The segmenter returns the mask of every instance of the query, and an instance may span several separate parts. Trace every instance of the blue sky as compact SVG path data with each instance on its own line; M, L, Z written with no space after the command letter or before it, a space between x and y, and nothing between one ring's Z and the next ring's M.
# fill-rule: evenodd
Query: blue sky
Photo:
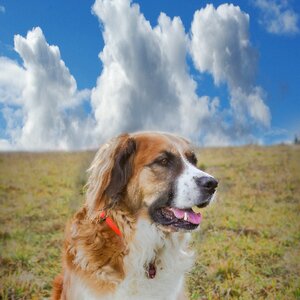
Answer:
M0 1L0 56L5 59L0 72L5 72L7 64L19 74L35 70L34 66L29 67L22 56L26 46L24 42L20 42L20 53L15 49L14 35L18 35L26 39L27 32L39 27L47 45L57 45L61 54L56 58L63 61L67 69L61 69L57 72L64 72L76 81L75 91L69 99L81 99L63 105L58 111L63 115L68 115L68 122L64 119L49 121L49 126L61 121L62 127L53 128L53 132L44 134L42 130L48 131L46 125L38 134L33 127L41 124L32 120L32 127L26 124L35 113L30 107L39 105L38 101L33 103L21 97L19 101L14 101L8 90L7 83L3 84L0 95L7 100L0 100L0 148L5 150L26 149L66 149L91 147L102 141L101 132L106 131L109 124L116 121L119 125L103 136L108 137L124 130L149 129L140 121L121 123L116 113L107 117L115 108L123 115L125 107L119 104L120 96L116 96L114 91L106 91L104 70L107 63L107 70L111 70L113 63L100 61L98 56L106 42L111 56L117 55L122 47L121 40L116 39L115 45L119 42L120 48L114 49L114 24L109 20L114 18L114 10L105 12L106 1L99 0L99 9L92 13L93 1ZM215 10L211 12L215 17L218 6L229 2L241 9L232 11L227 7L227 11L242 17L236 26L247 26L250 56L246 56L256 71L247 88L241 91L247 101L252 101L251 95L259 98L261 109L265 109L265 118L259 113L251 113L251 102L246 109L242 103L237 110L232 106L241 84L235 83L233 78L213 69L215 64L208 65L201 57L201 51L208 52L217 44L213 41L184 55L186 63L187 74L178 75L178 82L189 74L188 83L192 80L196 83L196 94L202 102L208 101L207 108L212 109L211 104L214 98L218 98L218 114L213 118L209 117L209 126L196 122L193 126L189 124L173 130L186 135L189 130L196 132L199 125L204 128L200 134L191 134L190 138L204 145L217 145L218 136L205 139L205 128L215 128L217 122L225 122L223 132L224 140L220 145L256 142L270 144L293 139L295 134L300 134L300 60L299 1L252 0L231 2L190 0L156 1L133 1L141 6L138 15L142 14L150 23L153 30L162 11L172 20L176 15L180 17L185 34L190 37L195 11L206 8L206 3L212 3ZM66 129L75 117L80 119L75 126L83 126L90 135L91 127L97 128L96 132L89 136L77 147L78 138L70 142L69 136L79 134ZM157 117L145 115L150 129L172 130L174 123L159 123ZM128 99L126 109L131 106L131 111L124 115L130 118L138 118L138 112L143 108L135 109L140 105ZM232 125L235 121L233 115L248 109L243 124ZM159 99L149 104L150 98L145 98L143 104L146 108L160 105ZM228 132L236 130L236 125L243 127L244 135L235 136ZM166 90L155 94L166 98L172 95L173 91ZM105 29L112 34L110 40L105 42L102 37ZM117 8L123 0L112 0ZM127 6L121 14L133 7L125 0ZM205 34L205 28L199 26L199 34ZM267 107L270 115L270 123L266 121ZM281 16L286 16L286 23L280 23ZM105 96L113 95L113 100L106 100ZM83 118L88 119L88 123L80 124ZM161 68L170 66L162 61ZM232 46L237 41L232 40L227 43ZM51 95L47 95L47 101L52 102ZM155 110L149 109L149 114L156 114ZM199 109L199 114L194 118L203 118ZM25 82L20 89L20 95L25 87ZM243 16L249 14L249 23ZM135 63L134 59L126 66L131 66ZM102 86L96 81L102 77ZM50 142L62 138L63 142ZM28 138L22 134L27 130ZM49 135L48 139L43 140L43 136ZM34 78L34 84L41 84ZM157 128L151 123L158 123ZM61 130L66 130L64 137ZM36 140L29 138L36 135ZM172 119L171 111L168 118ZM124 19L121 23L130 21ZM31 78L28 73L25 78ZM210 97L205 101L204 96ZM127 79L134 80L134 76Z

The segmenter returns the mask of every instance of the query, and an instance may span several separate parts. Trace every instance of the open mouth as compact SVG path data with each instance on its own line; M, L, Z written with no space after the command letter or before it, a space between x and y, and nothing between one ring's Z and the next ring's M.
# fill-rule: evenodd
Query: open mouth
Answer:
M197 228L201 222L202 218L202 216L200 212L195 212L190 208L185 209L181 209L173 207L160 207L162 208L157 208L154 213L154 220L158 223L164 226L169 226L175 229L193 230Z

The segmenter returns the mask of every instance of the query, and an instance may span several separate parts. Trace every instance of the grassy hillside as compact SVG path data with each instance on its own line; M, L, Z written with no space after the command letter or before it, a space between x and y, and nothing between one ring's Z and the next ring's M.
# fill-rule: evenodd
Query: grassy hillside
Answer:
M196 250L197 261L188 278L187 285L191 299L300 299L300 148L292 146L278 146L274 147L253 147L214 149L204 149L199 152L199 165L217 177L220 181L217 201L203 212L204 217L200 233L195 233L192 247ZM39 299L50 296L51 283L54 277L60 270L60 253L65 222L83 201L82 188L85 182L85 170L95 153L85 152L83 153L58 153L30 154L24 153L0 154L0 299Z

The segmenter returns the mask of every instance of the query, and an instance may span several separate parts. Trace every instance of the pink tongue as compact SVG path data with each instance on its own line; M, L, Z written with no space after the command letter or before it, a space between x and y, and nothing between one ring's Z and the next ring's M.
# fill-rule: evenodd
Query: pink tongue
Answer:
M176 208L171 208L171 210L178 219L184 219L185 214L187 214L187 221L193 224L200 224L202 217L201 213L196 213L192 211L189 211Z

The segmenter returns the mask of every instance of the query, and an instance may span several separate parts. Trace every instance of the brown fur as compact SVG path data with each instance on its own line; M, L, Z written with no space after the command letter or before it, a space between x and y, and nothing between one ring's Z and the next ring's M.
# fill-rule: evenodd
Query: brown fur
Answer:
M128 252L128 246L134 235L136 220L142 215L148 217L142 206L150 204L142 201L153 192L164 190L171 179L164 173L159 176L154 176L155 171L145 169L146 165L152 162L159 153L166 150L175 151L176 147L171 147L175 143L181 143L184 153L188 147L188 143L180 138L170 135L142 134L130 135L124 134L102 146L96 155L89 171L90 175L88 182L86 205L76 213L67 227L63 253L63 275L58 276L54 281L52 299L55 300L70 299L69 288L71 274L75 274L93 290L102 294L113 291L120 282L124 279L125 273L123 262L124 257ZM106 223L100 220L99 214L102 209L112 218L122 232L122 237L118 236ZM157 177L166 178L166 180L158 180Z
M87 211L85 207L75 215L72 224L73 228L71 229L77 233L68 235L65 242L65 260L69 269L76 273L79 273L81 278L84 278L90 286L90 279L92 278L98 290L110 290L114 288L114 284L108 281L109 278L116 282L121 281L124 277L123 262L123 258L126 253L126 249L124 241L109 228L105 222L101 222L97 219L92 221L88 219L86 213ZM87 255L86 259L87 263L79 271L76 265L74 265L75 254L78 249L83 249ZM97 272L104 269L105 277L103 280L97 278Z
M52 299L61 299L61 297L63 289L63 277L61 274L57 276L56 277L53 282Z

